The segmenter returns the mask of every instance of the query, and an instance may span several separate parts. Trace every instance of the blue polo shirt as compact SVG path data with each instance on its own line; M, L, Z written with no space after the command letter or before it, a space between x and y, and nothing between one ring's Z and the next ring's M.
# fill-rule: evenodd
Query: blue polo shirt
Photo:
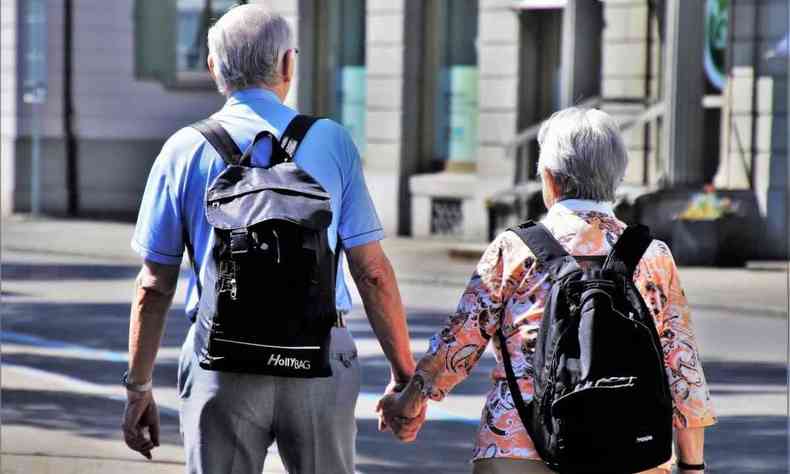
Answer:
M213 245L213 232L205 216L205 196L209 186L226 165L217 153L196 129L186 127L177 132L167 140L152 167L142 200L131 246L145 260L167 265L180 265L184 251L183 229L188 227L194 249L196 263L201 275L209 262ZM328 231L329 244L334 250L339 237L342 248L346 249L383 239L384 234L366 185L358 152L347 131L340 124L323 118L314 124L297 150L294 160L297 165L314 177L331 196L333 218ZM282 104L273 92L260 88L253 88L235 92L227 101L223 108L212 116L227 130L241 150L245 150L258 131L267 130L279 137L296 114L294 110ZM336 305L338 310L350 310L351 298L344 279L341 259L338 271ZM271 141L263 140L257 143L252 156L252 166L268 166L271 150ZM194 274L191 276L186 298L186 313L191 316L197 311L198 297Z

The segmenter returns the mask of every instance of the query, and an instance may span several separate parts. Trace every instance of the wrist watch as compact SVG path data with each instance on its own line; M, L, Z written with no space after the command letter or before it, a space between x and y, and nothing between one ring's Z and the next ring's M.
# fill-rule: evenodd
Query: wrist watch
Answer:
M146 383L140 384L131 383L129 380L129 370L126 370L122 376L121 382L127 390L135 392L146 392L152 390L152 380L147 381Z

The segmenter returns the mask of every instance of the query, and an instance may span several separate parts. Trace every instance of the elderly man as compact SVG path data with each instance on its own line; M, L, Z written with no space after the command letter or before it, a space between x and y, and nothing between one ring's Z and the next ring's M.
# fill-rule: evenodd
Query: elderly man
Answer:
M446 327L432 339L428 352L418 363L416 374L401 395L385 395L379 406L385 420L419 415L426 399L440 400L467 376L492 339L498 363L492 374L493 385L487 396L473 454L474 472L478 474L553 472L544 465L533 441L526 429L510 391L515 385L526 402L534 396L536 343L553 281L548 267L515 232L508 231L498 236L485 252L454 314ZM549 212L541 222L568 255L583 257L607 256L627 226L614 216L611 203L627 166L627 154L616 123L605 112L571 108L556 113L542 125L539 135L540 153L538 166L543 184L543 197ZM688 306L670 250L662 241L653 240L636 263L633 281L649 312L645 317L654 320L664 357L676 440L679 473L703 472L704 467L703 449L704 427L715 424L715 416L701 364ZM658 473L671 470L668 463L648 471ZM586 459L573 459L583 466ZM637 441L650 441L650 436Z
M351 307L350 295L343 278L342 263L338 258L335 300L327 310L341 315L332 329L329 349L332 377L295 378L202 369L193 343L196 323L192 326L184 344L179 362L178 390L181 401L180 417L188 473L261 473L268 448L275 440L284 463L290 473L354 473L355 405L361 382L355 345L341 318ZM193 321L199 309L199 290L206 291L206 274L213 271L212 255L215 236L206 216L206 190L226 166L216 150L195 128L182 128L167 141L151 169L131 247L145 259L136 284L130 320L129 369L124 378L128 399L122 425L127 446L149 458L159 442L159 419L151 385L154 362L163 332L164 320L174 294L183 252L187 247L195 271L187 291L186 312ZM344 250L371 324L391 365L392 380L389 391L409 380L414 369L405 316L393 271L379 243L384 236L364 180L359 155L348 133L334 121L320 120L314 123L296 150L294 161L298 168L308 173L331 197L331 221L327 228L328 248ZM208 31L208 68L221 93L227 97L225 106L211 117L227 131L239 150L245 150L259 132L266 131L279 138L297 113L283 104L293 81L296 55L291 29L283 18L261 5L245 5L230 10ZM252 166L267 167L275 139L253 147ZM265 300L256 311L261 317L282 318L289 314L268 314Z

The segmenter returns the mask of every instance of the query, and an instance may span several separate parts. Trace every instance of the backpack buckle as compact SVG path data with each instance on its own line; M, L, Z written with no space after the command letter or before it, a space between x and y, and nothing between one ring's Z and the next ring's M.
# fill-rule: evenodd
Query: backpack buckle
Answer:
M250 244L249 235L247 229L235 229L230 232L230 244L231 256L234 258L245 256L249 251Z

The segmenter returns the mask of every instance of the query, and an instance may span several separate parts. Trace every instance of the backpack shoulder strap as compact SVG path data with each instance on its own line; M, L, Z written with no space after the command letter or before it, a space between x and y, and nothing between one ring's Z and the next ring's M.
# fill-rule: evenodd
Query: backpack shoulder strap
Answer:
M293 118L285 130L280 139L281 146L291 160L295 157L296 151L311 127L320 118L312 116L299 114Z
M508 230L517 234L541 262L550 262L564 257L569 255L567 252L546 227L542 223L530 221Z
M507 383L518 415L524 426L527 430L531 437L534 437L531 421L533 416L533 406L532 402L526 403L524 400L513 369L507 346L507 339L500 325L497 331L497 336L499 341L501 354L505 371Z
M562 246L545 226L541 223L537 223L529 221L516 227L507 229L517 234L539 261L546 265L552 278L556 281L571 272L580 269L575 260Z
M191 127L199 131L217 152L227 165L237 165L240 161L242 153L228 132L215 120L208 118L192 124Z
M613 249L607 257L603 267L604 270L613 270L625 273L628 277L632 277L634 272L647 248L649 247L653 239L647 226L637 224L628 226L615 244Z

